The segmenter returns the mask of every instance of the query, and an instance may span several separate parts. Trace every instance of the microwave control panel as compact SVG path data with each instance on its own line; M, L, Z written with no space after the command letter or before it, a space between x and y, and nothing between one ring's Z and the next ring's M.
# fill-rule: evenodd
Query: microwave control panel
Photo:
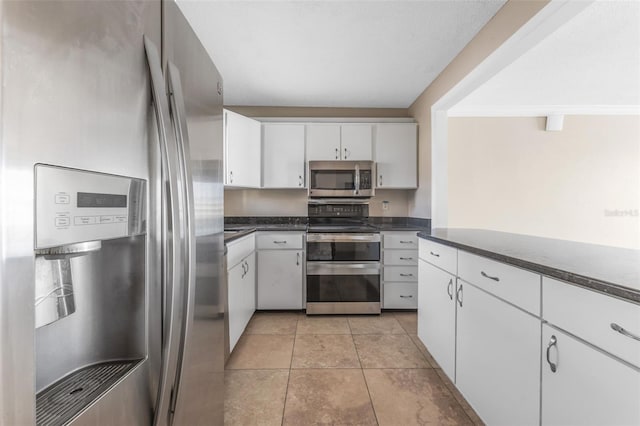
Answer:
M360 189L372 189L372 172L369 168L369 170L361 170L360 173Z
M146 209L146 184L144 180L100 173L41 164L36 164L35 169L36 196L35 215L35 248L40 249L82 242L111 239L145 233Z

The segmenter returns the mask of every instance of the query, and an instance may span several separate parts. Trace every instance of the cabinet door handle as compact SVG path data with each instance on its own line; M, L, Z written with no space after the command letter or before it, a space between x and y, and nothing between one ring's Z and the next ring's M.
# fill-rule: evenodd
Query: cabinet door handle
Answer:
M229 179L230 183L233 183L233 172L231 171L229 171Z
M550 357L550 351L553 346L557 346L557 340L555 336L556 335L552 335L546 350L546 359L549 365L552 372L555 373L557 370L557 363L555 363L551 362Z
M413 295L400 295L400 298L413 298Z
M499 277L493 276L491 276L487 274L483 271L481 271L481 275L484 277L495 281L498 282L500 281Z
M276 244L285 244L288 242L285 240L274 240L273 243Z
M245 278L243 277L245 276L247 272L246 267L246 262L244 262L241 264L243 272L241 276L241 278Z
M634 334L626 330L622 327L619 325L615 323L611 323L610 326L612 329L623 335L632 339L640 341L640 336Z
M411 277L414 275L411 273L407 274L403 273L400 273L400 276L405 277Z
M435 253L432 251L430 251L430 255L434 256L435 257L440 257L440 255L441 254Z
M340 153L338 148L335 148L335 159L338 160L339 160L339 157Z
M296 265L299 266L300 264L300 253L298 253L300 252L296 253L297 257L296 261Z
M452 299L453 301L453 279L450 279L448 284L447 287L447 293L449 296L451 301Z
M463 288L462 283L458 288L456 292L456 300L457 300L460 307L464 306L463 305Z
M344 148L344 157L345 161L350 155L350 152L346 149L348 148Z
M245 261L246 268L246 272L248 273L250 268L249 269L249 265L248 262Z
M302 187L303 186L303 182L302 175L299 175L299 187Z
M383 184L383 176L381 173L379 176L379 186L382 186Z
M411 257L401 257L398 259L403 260L413 260L413 258Z

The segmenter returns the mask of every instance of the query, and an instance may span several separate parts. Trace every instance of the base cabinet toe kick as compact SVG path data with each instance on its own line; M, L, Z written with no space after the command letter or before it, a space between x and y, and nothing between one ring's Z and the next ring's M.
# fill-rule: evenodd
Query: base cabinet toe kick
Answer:
M487 425L640 425L640 304L617 298L433 241L419 238L418 283L418 335L438 364Z

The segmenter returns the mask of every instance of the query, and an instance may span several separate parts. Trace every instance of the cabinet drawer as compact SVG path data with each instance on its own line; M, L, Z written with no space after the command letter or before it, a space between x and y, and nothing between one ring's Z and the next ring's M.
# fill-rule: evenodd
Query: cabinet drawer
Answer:
M556 326L634 365L640 367L640 342L613 329L612 324L622 327L626 331L640 337L640 305L615 298L553 279L543 277L543 306L544 310L543 319Z
M387 232L383 233L383 249L416 249L418 246L418 242L417 231L413 232L401 232L391 233Z
M384 295L383 308L388 309L417 309L418 287L418 283L384 283Z
M419 239L419 257L435 266L437 266L444 270L453 274L457 274L457 249L424 239Z
M287 232L285 233L273 233L259 234L257 237L257 249L303 249L303 233Z
M383 261L384 265L418 265L418 250L385 250L383 253Z
M481 288L535 315L540 315L541 296L540 291L540 275L502 263L483 257L474 255L461 250L458 254L458 274L460 278Z
M418 266L385 266L383 270L383 280L391 282L417 282L418 278Z
M255 250L255 234L253 233L237 240L231 242L227 244L227 270L230 270L232 268L248 255Z

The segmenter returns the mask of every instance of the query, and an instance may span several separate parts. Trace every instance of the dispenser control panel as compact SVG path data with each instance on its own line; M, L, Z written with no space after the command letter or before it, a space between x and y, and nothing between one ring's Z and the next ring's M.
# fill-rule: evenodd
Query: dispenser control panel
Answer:
M39 249L81 242L110 239L145 233L146 211L146 181L139 179L41 164L36 164L35 169L36 195L35 217L36 217L35 248Z

